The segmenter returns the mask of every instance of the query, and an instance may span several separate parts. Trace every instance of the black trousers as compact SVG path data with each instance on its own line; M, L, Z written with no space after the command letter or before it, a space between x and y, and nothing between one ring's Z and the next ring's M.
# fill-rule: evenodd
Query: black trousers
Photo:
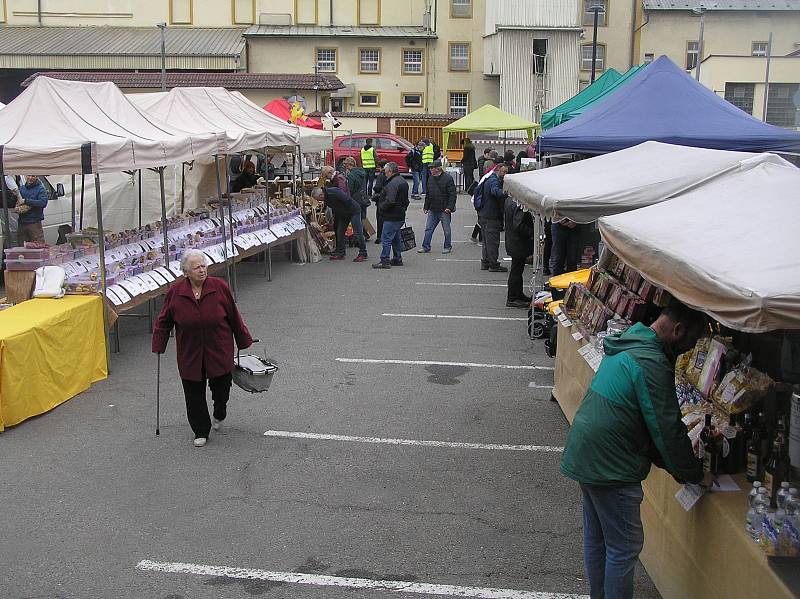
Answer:
M524 257L512 257L512 262L509 271L507 289L507 301L511 301L524 299L523 282L523 276L526 260Z
M382 215L380 211L376 205L376 233L377 239L380 239L382 235L383 225L383 219Z
M231 372L219 377L195 381L182 379L187 412L187 418L196 438L207 438L211 429L211 425L206 398L205 387L207 382L212 394L213 408L213 417L220 422L226 418L226 407L229 399L232 382Z
M550 274L550 264L553 240L552 234L551 221L547 220L543 220L544 224L543 227L545 236L543 252L543 266L544 274Z
M474 176L474 168L470 167L468 168L464 168L464 188L465 192L470 189L475 181Z

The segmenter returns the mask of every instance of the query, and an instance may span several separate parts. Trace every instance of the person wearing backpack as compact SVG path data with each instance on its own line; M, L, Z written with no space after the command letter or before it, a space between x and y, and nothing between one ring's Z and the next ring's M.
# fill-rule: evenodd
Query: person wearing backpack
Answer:
M423 194L426 193L426 182L423 178L422 147L421 143L409 151L405 159L406 164L413 177L413 184L411 194L411 200L418 200L422 198L419 193L421 183L421 190Z
M509 270L499 263L499 253L500 235L503 226L505 201L509 195L502 190L503 180L509 169L501 159L492 172L479 186L474 199L474 204L478 212L479 223L483 237L481 270L488 270L492 272L506 272Z

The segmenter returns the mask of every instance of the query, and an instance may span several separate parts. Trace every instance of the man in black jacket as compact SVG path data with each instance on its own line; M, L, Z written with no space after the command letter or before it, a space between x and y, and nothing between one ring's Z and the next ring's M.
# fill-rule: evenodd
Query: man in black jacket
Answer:
M483 237L482 262L481 269L493 272L507 272L507 268L498 262L499 253L500 235L503 227L505 200L509 195L503 191L503 179L508 170L502 159L497 159L494 172L490 175L479 185L482 189L483 204L478 211L479 223Z
M449 254L452 250L451 227L451 214L455 211L457 194L455 183L450 175L443 171L441 160L435 160L431 166L427 192L423 209L427 216L426 230L422 246L417 252L422 253L430 253L432 236L440 221L444 232L444 245L443 254Z
M534 225L531 213L524 211L512 198L506 198L504 210L505 222L505 245L507 254L513 259L509 273L506 307L528 308L532 298L525 295L523 289L523 274L527 257L532 254L534 239Z
M335 218L336 247L330 256L330 260L344 260L346 255L345 242L345 234L349 223L353 225L353 234L360 252L353 262L364 262L367 258L366 244L364 238L361 217L361 207L355 200L330 181L325 188L315 188L312 193L312 197L317 201L324 200L325 205L333 211Z
M383 192L384 197L379 201L379 206L383 219L383 227L381 239L382 243L382 251L379 263L373 264L373 268L386 269L396 266L403 266L402 255L402 247L400 231L405 221L406 211L409 204L409 192L408 185L399 173L398 165L393 162L388 162L384 169L387 178L387 182ZM390 262L390 253L394 254Z

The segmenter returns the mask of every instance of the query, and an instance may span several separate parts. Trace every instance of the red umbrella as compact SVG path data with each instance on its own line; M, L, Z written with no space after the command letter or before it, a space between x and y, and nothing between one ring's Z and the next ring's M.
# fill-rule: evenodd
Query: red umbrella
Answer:
M288 122L290 121L291 115L291 106L287 99L280 99L274 100L263 107L264 110ZM304 115L303 117L297 119L295 122L298 126L314 129L322 130L323 126L321 122Z

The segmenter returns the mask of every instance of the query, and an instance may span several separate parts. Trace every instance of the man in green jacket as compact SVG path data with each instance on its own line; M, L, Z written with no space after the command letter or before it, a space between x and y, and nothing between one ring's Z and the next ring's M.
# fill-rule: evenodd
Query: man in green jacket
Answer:
M606 354L572 423L561 464L561 473L581 484L584 532L584 560L592 599L632 599L634 566L644 543L640 506L643 496L641 481L646 478L653 463L665 469L680 482L711 484L711 475L704 476L700 459L696 458L678 407L674 381L676 357L691 349L705 330L706 322L704 315L674 301L649 328L639 323L620 336L606 338L604 345Z

